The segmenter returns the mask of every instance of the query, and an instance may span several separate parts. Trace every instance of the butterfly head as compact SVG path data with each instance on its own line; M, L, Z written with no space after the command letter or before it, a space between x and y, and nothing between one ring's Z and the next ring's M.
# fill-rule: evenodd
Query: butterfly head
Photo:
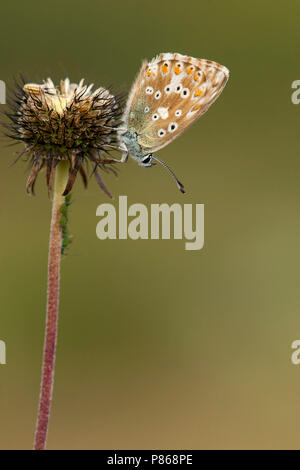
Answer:
M168 172L174 180L176 182L177 186L182 193L185 193L184 187L182 183L178 179L175 175L173 171L161 160L150 152L145 152L145 149L139 144L138 139L138 132L127 131L121 135L121 141L126 150L126 153L130 155L141 167L148 168L154 166L156 162L163 166ZM155 162L152 161L155 160Z
M133 131L126 131L121 137L121 141L125 147L128 153L139 165L147 168L153 166L153 155L139 144L138 138L139 136L137 132Z

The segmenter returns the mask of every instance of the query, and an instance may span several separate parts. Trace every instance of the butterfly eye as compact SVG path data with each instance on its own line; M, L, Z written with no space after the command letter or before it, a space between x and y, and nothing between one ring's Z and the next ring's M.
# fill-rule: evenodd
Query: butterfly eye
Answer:
M161 92L159 91L157 91L155 95L155 99L159 99L161 96Z
M176 93L180 93L180 92L182 89L182 85L180 84L176 87L175 91Z
M171 89L170 85L167 85L165 88L165 92L166 94L170 93Z
M143 165L147 166L151 166L150 163L151 165L152 159L152 154L147 154L141 161Z
M167 132L163 129L159 129L158 134L159 137L163 137L166 133Z
M148 113L150 109L147 105L144 109L144 113Z
M188 97L190 93L190 90L188 88L184 88L181 93L181 97L184 98Z
M153 94L153 90L154 91L152 87L151 88L150 86L146 88L146 94L150 94L149 95Z
M169 132L173 132L177 129L178 125L176 122L173 122L169 124L168 129Z
M182 112L180 109L175 111L175 116L177 116L177 117L181 116Z
M158 114L154 114L152 117L152 118L154 121L158 119L159 119L159 115Z

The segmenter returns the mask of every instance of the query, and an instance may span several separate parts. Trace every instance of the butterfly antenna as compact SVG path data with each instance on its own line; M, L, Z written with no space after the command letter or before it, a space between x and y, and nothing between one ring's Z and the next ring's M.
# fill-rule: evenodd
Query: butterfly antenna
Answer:
M156 161L160 163L168 172L174 180L176 183L178 188L181 192L181 193L185 194L184 186L183 185L178 179L174 173L168 166L165 162L161 160L157 157L153 155L152 154L152 158Z

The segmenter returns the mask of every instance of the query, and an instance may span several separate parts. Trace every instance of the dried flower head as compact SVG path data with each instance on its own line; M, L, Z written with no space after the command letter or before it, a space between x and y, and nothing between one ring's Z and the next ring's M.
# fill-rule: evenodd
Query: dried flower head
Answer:
M69 160L69 178L63 195L70 193L79 170L86 187L87 178L83 163L90 161L93 165L94 173L101 188L110 196L97 170L99 168L117 173L112 164L114 160L103 156L113 150L118 150L118 129L122 112L122 95L114 96L107 90L101 87L92 92L93 85L85 86L82 79L79 84L71 84L69 78L61 81L59 89L55 87L52 80L48 78L43 84L16 84L14 95L8 102L10 109L6 114L10 121L6 127L10 130L6 135L14 140L24 142L25 148L18 158L24 155L30 161L32 168L26 187L28 193L34 193L34 185L38 174L42 168L46 168L47 187L50 192L56 166L60 160Z

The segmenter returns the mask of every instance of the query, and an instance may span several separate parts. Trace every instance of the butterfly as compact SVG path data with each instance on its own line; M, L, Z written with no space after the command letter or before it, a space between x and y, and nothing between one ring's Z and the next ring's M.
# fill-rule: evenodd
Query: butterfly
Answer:
M171 169L161 160L153 154L167 145L181 134L195 121L204 114L221 93L229 78L229 70L224 66L209 60L195 58L175 53L161 53L150 62L144 61L130 92L123 116L123 123L119 138L123 154L120 162L126 162L129 155L143 167L150 167L154 165L153 161L157 161L164 166L175 180L180 191L184 193L184 188Z

